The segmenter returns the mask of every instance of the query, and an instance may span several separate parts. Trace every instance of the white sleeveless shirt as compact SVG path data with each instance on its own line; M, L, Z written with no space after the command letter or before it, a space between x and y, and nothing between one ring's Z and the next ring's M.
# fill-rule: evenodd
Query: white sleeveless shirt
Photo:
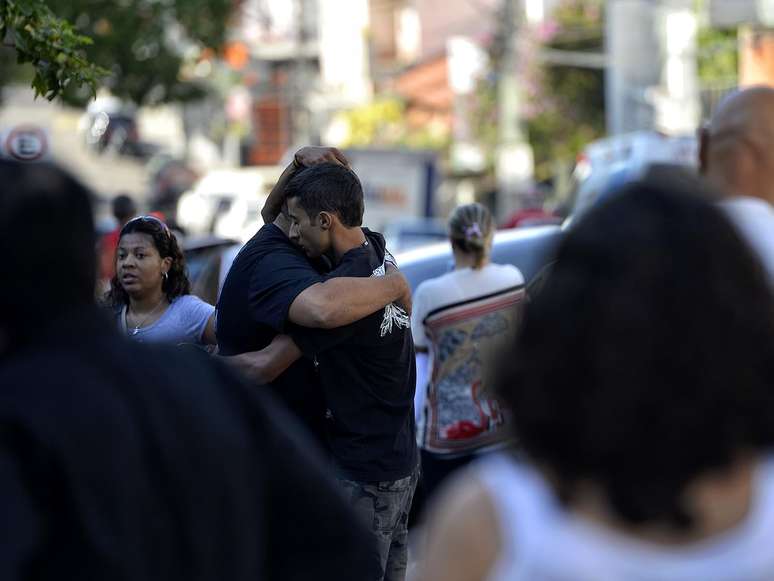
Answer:
M475 474L486 489L497 513L502 550L488 578L491 581L774 581L774 457L763 460L755 470L753 500L749 514L738 526L714 538L688 545L668 547L628 537L566 511L559 503L547 483L535 469L518 463L504 454L496 454L478 463Z

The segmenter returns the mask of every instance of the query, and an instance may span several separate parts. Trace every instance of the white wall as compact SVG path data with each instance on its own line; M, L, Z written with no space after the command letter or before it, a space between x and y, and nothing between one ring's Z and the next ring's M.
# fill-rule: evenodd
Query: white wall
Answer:
M710 23L715 26L726 27L731 27L743 24L761 24L765 26L774 26L774 3L770 0L710 0Z
M367 37L369 22L368 0L319 0L318 11L318 33L320 53L321 90L345 102L358 103L367 100L371 94Z
M697 19L690 0L667 0L657 3L647 0L617 0L607 3L606 48L610 62L606 75L606 107L608 132L613 135L640 130L658 129L671 133L682 133L694 131L699 121L699 108L696 57L696 43Z

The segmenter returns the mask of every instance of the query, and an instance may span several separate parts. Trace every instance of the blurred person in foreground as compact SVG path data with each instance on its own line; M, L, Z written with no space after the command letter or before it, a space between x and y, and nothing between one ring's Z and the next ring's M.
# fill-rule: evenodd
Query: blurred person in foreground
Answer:
M471 468L438 504L432 523L422 579L429 581L517 580L545 581L650 580L759 581L774 579L774 455L774 307L764 271L729 222L709 201L698 177L669 181L651 176L626 187L620 195L594 209L567 234L546 285L528 306L514 346L500 364L500 391L512 410L515 431L526 458L521 461L511 454L494 455Z
M88 192L67 174L52 166L0 162L0 247L8 275L0 286L0 571L2 581L79 579L83 580L166 581L362 580L368 538L293 424L266 395L242 383L226 367L203 354L184 353L169 347L134 344L121 337L93 303L95 275L95 235Z
M127 194L120 194L111 201L111 211L117 225L113 230L103 235L100 240L99 251L99 270L100 285L106 292L109 288L109 284L115 275L115 253L117 248L121 230L126 223L137 214L137 206L133 199Z
M184 256L174 235L163 221L154 216L141 216L128 221L121 230L115 257L116 271L106 298L108 305L116 310L117 325L133 341L171 344L190 343L202 345L216 344L214 307L191 294Z
M774 88L759 86L736 92L721 103L708 125L700 133L700 171L726 195L720 205L757 253L769 274L770 282L774 282L774 194Z
M289 325L326 329L343 327L382 309L391 302L411 295L408 283L400 273L390 268L385 277L357 277L332 271L330 262L325 256L310 260L298 245L289 238L290 225L285 202L287 186L292 179L306 168L326 163L347 166L347 160L336 148L304 147L297 152L271 192L261 212L265 223L240 251L228 272L217 306L217 332L219 352L255 382L270 385L272 390L303 423L323 447L327 449L326 422L326 407L318 373L312 359L285 356L293 353L287 331Z
M439 277L421 282L413 296L412 330L417 356L417 395L416 400L422 461L422 483L420 487L425 500L429 499L447 476L480 454L504 445L507 435L504 429L506 414L494 392L494 386L487 383L484 371L497 351L513 334L518 323L525 294L523 276L516 266L495 264L489 261L495 228L492 215L484 205L474 203L456 207L449 220L449 236L454 258L454 270Z

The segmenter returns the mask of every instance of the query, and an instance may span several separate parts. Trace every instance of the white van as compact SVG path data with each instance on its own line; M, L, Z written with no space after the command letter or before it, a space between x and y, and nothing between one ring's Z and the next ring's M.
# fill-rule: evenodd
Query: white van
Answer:
M276 182L282 169L274 166L213 170L204 175L193 188L181 196L177 208L177 222L190 234L196 235L213 234L226 238L247 241L263 224L260 211L271 189Z
M586 146L579 157L573 174L574 186L571 196L573 203L572 217L577 218L594 205L599 197L616 179L634 179L643 173L650 165L658 163L676 164L694 168L698 167L698 142L695 135L670 136L654 131L640 131L598 140Z

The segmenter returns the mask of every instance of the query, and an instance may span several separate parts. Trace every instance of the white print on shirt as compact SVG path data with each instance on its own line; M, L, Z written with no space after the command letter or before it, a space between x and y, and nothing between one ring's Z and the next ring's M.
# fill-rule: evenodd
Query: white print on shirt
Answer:
M380 330L380 336L383 337L387 334L392 332L394 324L398 328L402 327L409 328L410 324L410 319L407 313L399 306L392 304L388 304L384 310L384 315Z
M391 303L386 306L384 310L383 320L380 327L380 336L383 337L389 333L392 333L394 327L398 329L410 327L410 318L406 311L400 307ZM376 277L385 276L386 272L386 264L389 262L395 265L395 260L390 253L386 253L384 262L372 272L372 277Z

